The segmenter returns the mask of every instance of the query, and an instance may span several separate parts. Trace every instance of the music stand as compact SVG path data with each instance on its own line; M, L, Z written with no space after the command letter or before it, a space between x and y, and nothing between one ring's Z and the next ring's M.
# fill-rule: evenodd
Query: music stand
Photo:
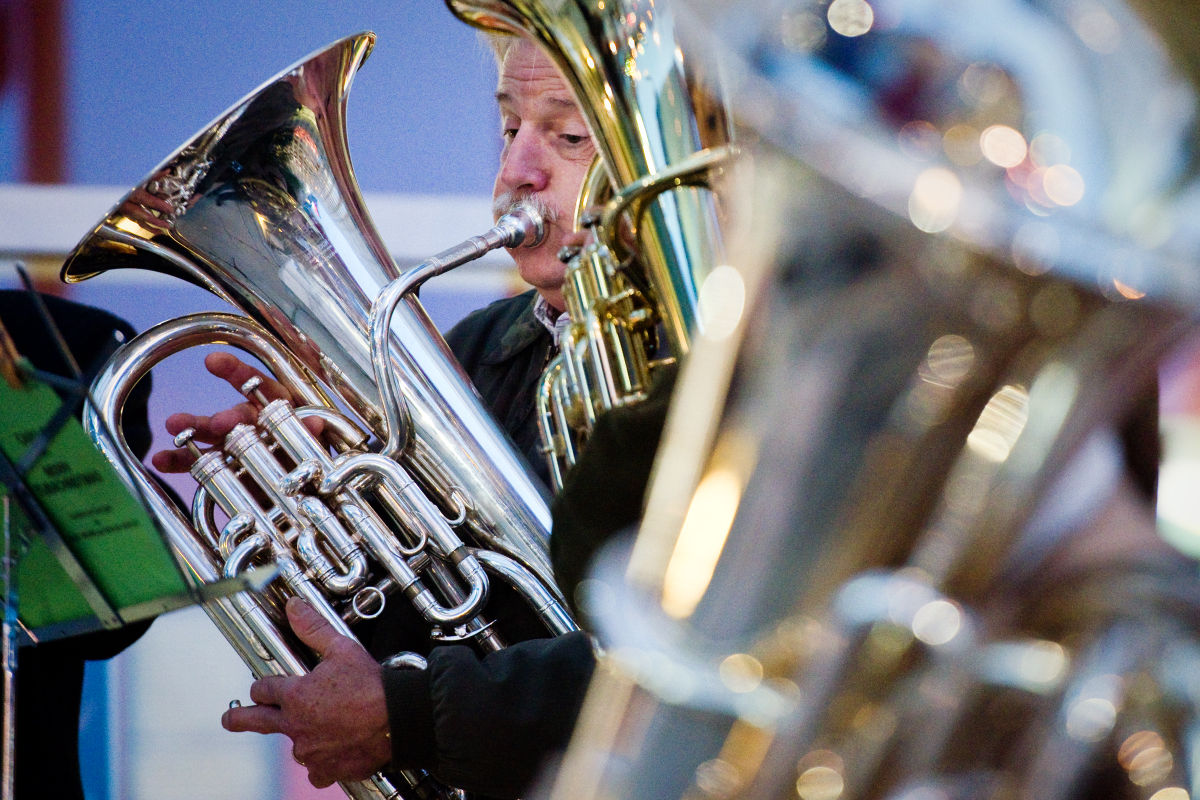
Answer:
M115 629L137 621L246 590L261 591L279 572L274 566L258 567L237 577L195 586L166 544L157 523L88 438L77 418L93 378L119 344L115 338L86 373L80 369L23 268L17 266L29 295L73 374L69 378L40 371L18 355L0 320L0 472L0 493L4 546L1 571L4 606L0 647L3 664L3 765L0 771L0 799L11 800L15 786L16 690L18 649L22 642L35 643L102 629Z

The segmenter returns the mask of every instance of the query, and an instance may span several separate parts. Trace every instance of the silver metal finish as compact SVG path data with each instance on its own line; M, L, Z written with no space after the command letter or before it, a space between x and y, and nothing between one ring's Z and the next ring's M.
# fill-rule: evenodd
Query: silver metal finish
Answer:
M80 280L111 268L132 267L166 272L204 286L247 314L203 313L161 323L135 338L113 357L95 381L84 421L90 436L155 515L186 576L203 585L266 563L276 564L282 579L268 592L217 600L204 608L256 675L305 673L316 660L289 631L281 608L289 595L303 597L342 634L400 595L429 624L431 638L472 640L485 651L504 647L504 639L483 615L491 586L485 565L518 590L554 635L575 628L554 586L546 548L550 515L540 488L489 414L415 296L421 282L498 247L540 242L543 222L532 208L518 207L489 230L399 276L370 222L352 175L345 139L344 106L350 80L372 46L374 35L362 34L333 44L280 74L219 118L136 188L81 242L62 269L65 281ZM198 456L190 472L200 485L188 521L134 456L121 433L125 400L133 386L160 361L188 348L216 344L231 346L260 361L292 398L267 402L254 380L242 389L260 409L256 424L235 426L221 447L201 453L186 431L175 440ZM381 774L341 785L355 799L459 797L459 790L439 786L424 774L404 771L400 789ZM311 433L305 419L323 423L320 438ZM148 195L171 205L165 214Z
M132 191L76 248L62 270L65 281L81 280L112 268L134 267L176 275L211 290L265 326L382 439L386 413L379 400L368 325L372 303L399 274L375 231L354 182L345 136L344 104L353 74L370 51L375 37L364 34L341 41L291 68L247 97L155 170L142 186ZM541 555L550 525L544 493L485 409L415 296L403 296L392 315L391 344L384 356L397 378L414 430L410 452L429 462L415 471L423 481L434 472L471 499L470 522L481 533L517 543L512 554L553 585L547 560ZM181 188L170 196L176 212L161 217L138 204L137 196L164 175L173 176Z
M669 3L622 0L604 2L528 0L446 0L452 12L474 26L526 35L541 46L559 67L578 100L612 187L618 190L672 167L713 143L722 144L728 132L715 83L699 63L686 59L677 36L674 11ZM715 218L712 193L692 187L663 193L649 201L637 222L638 253L654 287L672 353L686 355L697 318L698 285L718 261L722 249L718 228L703 222Z

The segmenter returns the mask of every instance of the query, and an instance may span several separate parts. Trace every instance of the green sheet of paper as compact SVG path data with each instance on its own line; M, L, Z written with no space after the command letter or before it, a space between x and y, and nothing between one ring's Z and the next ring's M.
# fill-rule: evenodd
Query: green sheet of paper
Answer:
M92 445L78 420L73 417L59 431L43 455L23 477L28 487L67 545L115 611L186 590L185 582L146 510L131 495L105 458ZM22 514L13 513L14 533L30 543L20 558L16 573L20 618L31 630L94 618L95 613L50 548ZM30 380L19 390L0 380L0 448L12 463L18 461L61 403L51 388Z

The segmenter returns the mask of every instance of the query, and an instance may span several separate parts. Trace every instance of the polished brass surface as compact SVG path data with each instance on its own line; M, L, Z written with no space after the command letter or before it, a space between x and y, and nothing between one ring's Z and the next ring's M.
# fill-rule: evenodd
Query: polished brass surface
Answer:
M600 171L581 194L580 210L591 217L592 240L569 262L564 295L572 321L559 357L541 387L539 417L553 481L558 487L599 413L643 400L658 360L685 357L700 319L697 307L699 285L722 258L722 242L711 177L729 160L729 132L718 82L687 54L677 34L671 4L641 0L546 2L542 0L446 0L452 11L469 23L489 31L526 36L542 47L559 68L575 95L599 153Z

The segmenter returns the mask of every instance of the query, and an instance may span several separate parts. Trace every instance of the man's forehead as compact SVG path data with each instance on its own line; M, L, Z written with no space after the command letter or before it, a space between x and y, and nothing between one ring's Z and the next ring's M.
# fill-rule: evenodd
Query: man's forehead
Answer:
M548 115L578 114L578 107L561 73L547 55L533 43L526 40L520 40L512 45L505 54L495 95L498 104L502 109L518 107L531 108Z
M548 114L571 114L578 113L578 107L575 101L566 91L564 86L562 94L553 94L545 92L536 92L522 91L518 88L507 89L502 85L495 95L497 104L502 108L510 108L519 105L523 107L535 107Z

